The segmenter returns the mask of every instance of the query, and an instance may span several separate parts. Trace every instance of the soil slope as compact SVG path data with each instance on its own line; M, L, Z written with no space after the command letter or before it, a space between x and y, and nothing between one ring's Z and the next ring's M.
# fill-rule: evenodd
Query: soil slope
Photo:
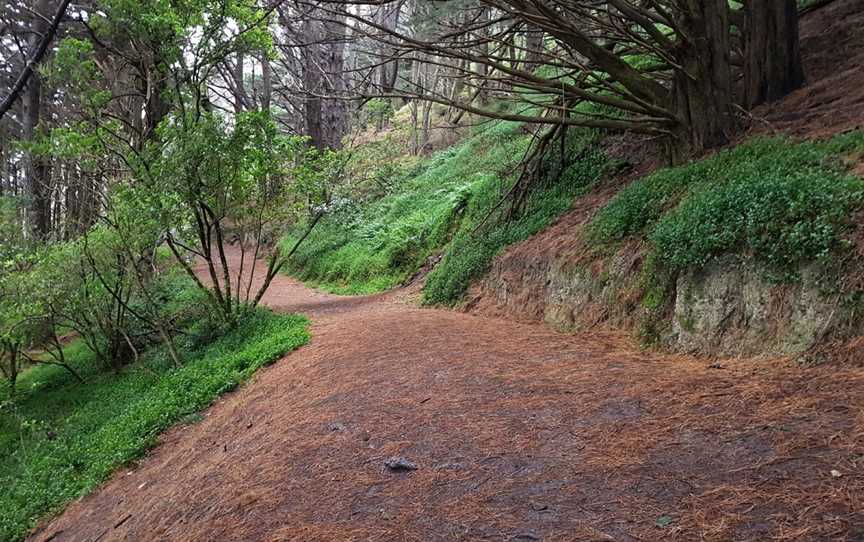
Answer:
M265 301L276 310L307 313L313 320L313 340L210 408L200 423L172 429L155 450L34 533L32 540L230 540L363 541L546 540L861 540L864 529L864 369L849 367L796 368L782 363L711 362L639 352L619 335L560 335L543 327L452 312L419 309L400 302L398 296L347 298L312 292L289 278L277 277ZM416 462L416 471L392 472L383 465L393 455Z

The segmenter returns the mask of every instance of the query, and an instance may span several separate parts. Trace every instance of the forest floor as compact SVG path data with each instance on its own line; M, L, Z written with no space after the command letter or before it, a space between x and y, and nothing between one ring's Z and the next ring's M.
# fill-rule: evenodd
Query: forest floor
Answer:
M544 327L409 305L404 291L365 297L343 297L311 291L293 279L278 275L265 299L274 310L308 314L313 320L311 343L257 374L251 382L213 405L198 423L176 427L162 436L160 446L33 533L32 540L225 540L367 541L543 540L863 540L864 529L864 369L844 364L803 368L781 360L713 361L639 351L626 337L612 334L561 335ZM414 471L392 471L384 463L395 456L417 464Z

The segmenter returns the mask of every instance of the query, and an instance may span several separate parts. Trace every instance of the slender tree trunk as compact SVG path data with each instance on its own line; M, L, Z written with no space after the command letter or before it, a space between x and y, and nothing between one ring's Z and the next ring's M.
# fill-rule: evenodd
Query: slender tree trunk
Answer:
M525 33L525 59L522 68L524 71L533 72L539 65L542 58L544 39L544 32L540 29L530 27Z
M270 61L266 52L261 52L262 78L262 86L260 102L260 109L263 111L269 111L271 107L272 95L272 71Z
M232 70L232 76L234 88L233 104L234 108L235 116L243 112L246 106L246 100L244 76L244 54L239 51L236 55L235 63Z
M748 0L745 7L747 17L744 30L745 72L744 105L748 108L775 101L804 85L805 79L800 49L798 8L795 0Z
M490 71L489 66L479 62L475 67L478 78L476 82L477 98L481 105L486 105L488 102L488 95L486 81ZM489 8L483 8L477 23L488 23L490 17ZM483 57L489 57L489 44L485 40L480 46L480 55ZM481 31L481 37L485 38L489 31L489 27L484 27Z
M43 238L50 233L49 201L49 167L45 159L28 151L25 161L25 171L29 216L29 226L35 236ZM39 73L34 73L24 91L22 100L23 110L22 135L24 141L33 142L37 138L42 106L42 81ZM31 51L37 48L42 37L48 31L49 21L38 14L47 16L50 6L49 0L39 0L35 6L37 14L33 14L32 33L28 41L28 47Z
M398 74L399 60L395 56L395 52L390 46L382 46L382 63L377 70L377 84L382 94L390 94L394 90ZM376 13L376 23L390 30L396 30L399 23L399 17L402 5L402 1L381 5ZM385 61L388 56L391 60Z

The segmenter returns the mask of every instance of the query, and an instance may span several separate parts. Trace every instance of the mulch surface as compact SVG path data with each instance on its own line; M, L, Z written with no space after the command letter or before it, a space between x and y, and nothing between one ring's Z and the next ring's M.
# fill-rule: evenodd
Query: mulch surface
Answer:
M712 361L642 352L616 334L559 335L541 326L410 306L391 295L346 298L314 292L289 278L277 277L266 299L275 310L307 313L313 320L311 343L257 374L253 381L217 402L198 424L175 427L140 463L127 468L34 533L32 540L276 540L295 541L616 540L862 540L864 531L864 369L851 365L800 368L781 361ZM415 463L418 470L392 471L384 463L395 456Z

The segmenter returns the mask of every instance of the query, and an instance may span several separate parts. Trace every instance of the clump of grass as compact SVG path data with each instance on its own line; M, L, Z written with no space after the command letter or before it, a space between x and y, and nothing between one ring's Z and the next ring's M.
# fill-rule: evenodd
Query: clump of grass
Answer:
M79 342L70 344L66 354L87 381L81 385L57 366L37 366L21 375L17 396L0 395L0 497L0 540L21 539L38 519L91 490L120 466L140 456L155 443L157 435L175 423L185 419L212 403L217 396L236 387L262 366L272 362L308 341L307 320L301 316L276 314L260 309L248 317L236 328L208 344L202 345L203 330L194 331L181 346L186 362L181 368L174 368L165 352L156 348L147 353L140 363L128 367L120 373L105 373L93 355Z

